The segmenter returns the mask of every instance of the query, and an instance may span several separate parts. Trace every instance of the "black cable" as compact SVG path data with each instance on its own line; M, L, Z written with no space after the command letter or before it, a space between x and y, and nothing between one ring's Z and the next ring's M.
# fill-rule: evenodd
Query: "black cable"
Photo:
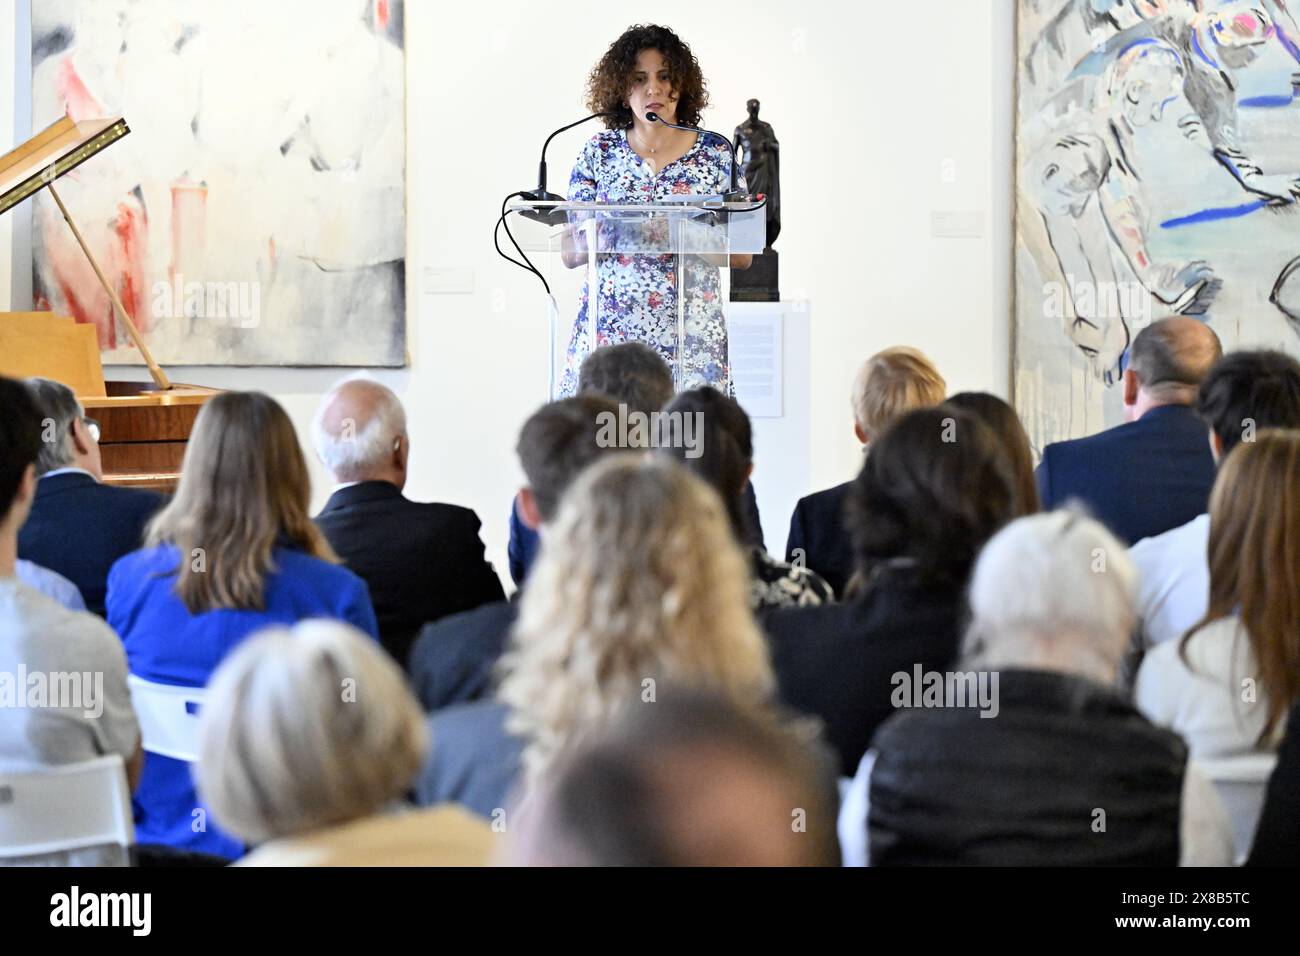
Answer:
M503 217L499 217L495 225L493 238L495 247L498 254L507 261L521 268L531 272L527 264L516 259L505 252L501 247L499 241L499 236L503 221Z
M517 191L506 196L502 202L499 218L494 228L494 244L499 255L516 265L527 270L535 273L536 269L528 261L525 255L524 262L514 259L500 248L498 235L506 217L506 206L510 199L527 195L521 191ZM512 243L518 250L518 246L512 239ZM522 249L520 255L523 256Z
M494 229L494 246L500 256L515 265L535 275L542 284L548 296L551 295L550 287L545 277L531 261L515 239L509 228L507 219L508 213L506 207L510 199L526 195L521 190L505 196L501 205L501 213ZM499 241L499 232L503 227L511 244L521 258L517 260L502 250Z
M501 223L512 245L523 261L542 283L548 295L550 294L550 287L544 276L534 265L515 239L509 227L508 214L503 201Z

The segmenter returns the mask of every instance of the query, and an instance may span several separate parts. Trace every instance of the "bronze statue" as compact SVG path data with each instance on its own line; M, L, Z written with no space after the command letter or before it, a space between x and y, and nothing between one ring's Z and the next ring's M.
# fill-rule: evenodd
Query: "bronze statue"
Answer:
M739 160L744 169L749 192L755 196L762 194L767 196L766 216L767 222L767 246L772 247L780 231L779 143L770 124L759 119L760 102L756 98L747 101L748 119L734 131L739 147Z
M755 98L747 101L748 119L735 129L737 161L744 169L748 192L753 196L764 195L766 199L766 247L761 255L755 256L751 269L732 274L732 301L779 301L777 254L772 248L781 229L780 210L779 144L771 125L759 118L760 101Z

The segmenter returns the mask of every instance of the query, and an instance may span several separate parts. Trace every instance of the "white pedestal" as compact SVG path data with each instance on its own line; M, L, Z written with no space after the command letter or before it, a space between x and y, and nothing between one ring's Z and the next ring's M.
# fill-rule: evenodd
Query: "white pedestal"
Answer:
M775 303L728 302L732 373L739 402L752 417L755 469L753 477L767 549L776 557L783 557L791 514L798 499L818 489L810 488L810 418L811 396L810 369L810 303L806 301L786 301Z

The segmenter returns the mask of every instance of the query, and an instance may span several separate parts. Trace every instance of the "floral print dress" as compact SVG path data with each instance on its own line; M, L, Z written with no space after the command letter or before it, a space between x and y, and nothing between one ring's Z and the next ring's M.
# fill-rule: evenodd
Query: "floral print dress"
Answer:
M730 392L728 349L719 267L697 255L681 256L680 281L686 293L683 354L678 356L678 298L679 264L674 254L627 252L639 245L662 250L668 239L666 222L652 224L665 230L659 235L648 225L602 220L600 244L625 251L599 255L598 270L596 347L636 340L655 348L678 373L681 390L708 385ZM732 153L719 137L701 134L683 156L655 172L630 146L625 130L607 130L596 135L585 144L572 171L567 200L619 204L648 204L686 195L717 195L729 191ZM592 291L584 282L559 390L561 397L576 393L578 368L590 349L588 330ZM738 177L740 190L745 188L743 174Z

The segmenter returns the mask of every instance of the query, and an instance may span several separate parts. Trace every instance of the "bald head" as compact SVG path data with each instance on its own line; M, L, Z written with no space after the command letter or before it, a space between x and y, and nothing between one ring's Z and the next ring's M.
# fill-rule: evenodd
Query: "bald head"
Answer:
M318 458L330 470L336 482L388 481L401 488L405 485L408 444L404 411L398 397L386 386L367 379L353 379L341 383L324 396L312 422L313 441Z
M1177 316L1158 321L1145 328L1136 336L1131 347L1129 365L1125 375L1125 405L1141 410L1130 417L1137 418L1147 408L1173 404L1190 405L1195 399L1198 387L1211 368L1222 356L1222 347L1217 335L1205 323L1192 318Z

